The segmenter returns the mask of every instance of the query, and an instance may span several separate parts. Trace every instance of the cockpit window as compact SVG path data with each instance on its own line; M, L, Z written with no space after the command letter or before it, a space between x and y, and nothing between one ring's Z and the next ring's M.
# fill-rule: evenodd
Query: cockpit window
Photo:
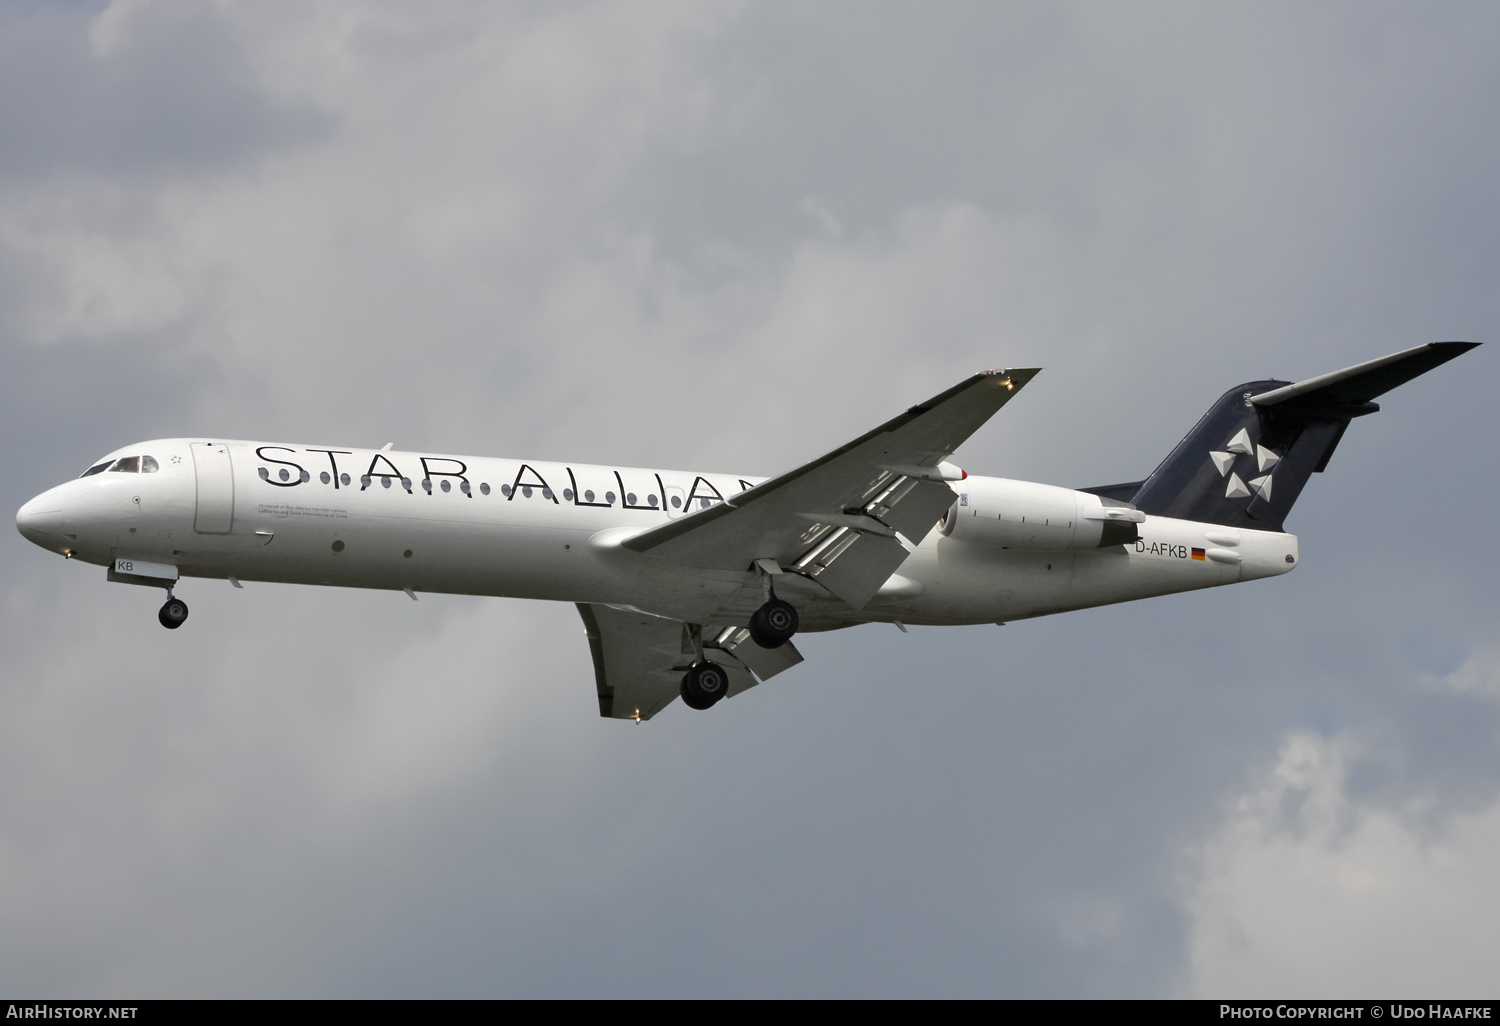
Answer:
M79 477L86 477L98 474L107 470L114 472L139 473L156 473L161 469L157 460L149 455L124 457L117 460L109 460L92 466Z

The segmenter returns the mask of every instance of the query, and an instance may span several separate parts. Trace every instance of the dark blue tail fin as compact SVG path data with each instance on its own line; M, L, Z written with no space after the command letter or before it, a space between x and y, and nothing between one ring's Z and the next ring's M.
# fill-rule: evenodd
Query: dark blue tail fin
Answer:
M1380 410L1372 399L1473 348L1479 343L1437 342L1295 384L1276 380L1250 381L1226 392L1144 483L1130 502L1150 514L1251 529L1278 531L1311 474L1323 471L1352 419Z

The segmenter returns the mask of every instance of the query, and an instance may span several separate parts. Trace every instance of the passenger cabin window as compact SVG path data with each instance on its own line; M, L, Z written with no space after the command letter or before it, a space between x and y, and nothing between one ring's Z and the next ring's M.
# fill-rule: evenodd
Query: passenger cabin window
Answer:
M132 456L119 459L111 469L112 472L140 473L140 456Z

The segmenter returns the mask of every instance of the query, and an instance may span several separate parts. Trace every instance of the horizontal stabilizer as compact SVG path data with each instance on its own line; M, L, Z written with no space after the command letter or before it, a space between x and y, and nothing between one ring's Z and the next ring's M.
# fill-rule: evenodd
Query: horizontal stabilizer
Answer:
M1341 370L1322 375L1256 395L1251 401L1257 406L1276 413L1316 415L1319 410L1326 410L1340 420L1355 413L1354 409L1436 367L1476 347L1479 343L1453 341L1427 344Z

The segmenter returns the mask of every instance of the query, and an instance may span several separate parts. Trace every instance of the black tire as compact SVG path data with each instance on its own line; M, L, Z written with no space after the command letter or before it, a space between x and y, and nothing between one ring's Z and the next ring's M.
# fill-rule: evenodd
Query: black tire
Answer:
M176 598L170 598L161 608L158 615L159 621L164 628L171 629L176 629L184 623L188 616L188 608L185 602Z
M751 638L759 647L770 649L781 647L795 635L799 626L799 619L796 609L789 603L779 599L772 599L759 608L751 617L748 626Z
M681 696L685 704L696 710L705 710L711 707L726 695L729 682L728 672L719 665L706 661L695 664L683 677L680 689Z

